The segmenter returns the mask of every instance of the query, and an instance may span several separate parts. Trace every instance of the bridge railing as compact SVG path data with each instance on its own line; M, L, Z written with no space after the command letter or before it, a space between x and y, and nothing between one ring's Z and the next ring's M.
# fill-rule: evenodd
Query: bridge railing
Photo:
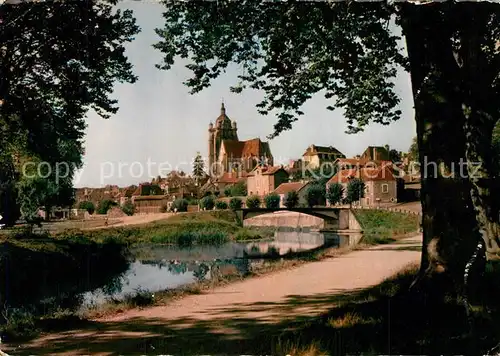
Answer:
M358 209L379 210L384 210L394 212L404 213L413 215L422 216L422 213L418 211L394 207L376 206L365 206L353 205L352 208L354 209Z

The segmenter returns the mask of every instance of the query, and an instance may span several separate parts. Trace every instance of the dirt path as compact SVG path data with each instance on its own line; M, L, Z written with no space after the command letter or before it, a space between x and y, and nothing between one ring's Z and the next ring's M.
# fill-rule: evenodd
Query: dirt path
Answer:
M396 243L353 252L342 256L306 264L291 270L283 271L247 280L216 289L206 294L194 295L172 302L168 305L128 311L110 318L95 321L81 329L45 335L30 343L11 351L12 355L27 354L107 355L120 354L205 354L224 353L239 354L255 350L261 340L280 333L285 328L332 308L341 296L375 285L410 263L419 263L421 236L402 240Z

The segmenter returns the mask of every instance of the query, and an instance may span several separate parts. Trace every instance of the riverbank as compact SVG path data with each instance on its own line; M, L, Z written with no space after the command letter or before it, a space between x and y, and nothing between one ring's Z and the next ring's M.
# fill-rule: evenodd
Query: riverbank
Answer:
M419 261L419 251L399 249L419 245L419 238L410 241L406 240L394 244L356 251L329 259L303 264L297 267L249 279L168 302L168 307L162 306L140 308L96 319L73 328L67 326L62 333L54 332L43 334L40 338L16 348L16 354L53 354L70 355L80 353L106 355L118 353L123 354L212 354L216 353L233 354L280 354L272 351L279 342L279 336L284 332L310 320L335 305L334 299L343 295L347 297L351 292L377 284L409 263Z
M396 235L396 231L401 232L405 226L410 226L407 220L400 217L398 213L390 213L381 220L379 213L362 212L365 216L363 229L369 229L381 221L394 225L386 230L388 236L380 236L376 239L365 238L360 245L337 248L318 249L291 253L285 256L268 256L263 262L252 267L252 271L244 276L238 274L224 275L181 287L152 293L143 289L127 295L122 299L102 304L75 313L75 308L81 300L79 293L100 287L121 274L127 263L122 252L132 245L146 242L161 243L175 243L182 246L217 243L230 239L234 241L249 240L272 236L274 230L258 230L239 227L234 218L234 213L229 211L215 211L201 213L179 214L166 220L129 228L109 228L105 230L85 231L70 231L50 237L46 236L33 239L6 239L7 243L23 249L40 253L38 257L26 257L21 253L12 254L30 265L10 268L11 273L10 280L17 280L19 293L28 281L42 281L33 284L37 289L44 290L44 282L48 277L54 285L69 283L66 301L53 300L51 308L41 315L39 311L27 309L20 313L15 313L4 319L2 329L9 334L8 338L33 335L37 332L65 325L65 327L83 322L89 319L120 313L135 308L156 305L165 305L186 295L203 293L215 288L253 277L265 275L278 271L292 269L313 261L320 261L330 257L336 257L356 249L363 249L369 245L384 244L398 240L406 235ZM84 285L71 289L71 283L79 279L68 272L76 270L81 275L87 273L101 277L91 285ZM92 269L88 269L89 259L88 254L95 256L107 256L100 251L107 251L106 248L112 249L115 255L119 250L122 260L114 260L113 254L97 263L91 262ZM40 293L33 293L33 301L44 295ZM22 272L26 275L21 278L18 274ZM64 271L69 275L58 275ZM184 242L182 236L188 236ZM69 266L67 269L60 266Z
M128 266L128 251L126 245L111 239L98 243L83 237L74 237L60 240L47 236L35 236L25 235L21 237L4 239L0 244L0 269L2 273L2 283L0 283L0 301L1 309L0 326L1 336L3 341L31 336L36 333L36 322L45 315L55 315L62 310L70 310L76 308L81 302L81 293L87 290L105 286L111 280L125 271Z
M78 230L68 230L54 235L55 238L63 239L69 236L82 236L99 242L110 238L130 245L146 243L165 244L175 244L183 246L195 244L219 244L231 241L253 240L272 237L276 228L251 229L239 226L235 212L228 211L212 211L174 214L163 220L157 220L146 224L118 227L110 227L106 229Z

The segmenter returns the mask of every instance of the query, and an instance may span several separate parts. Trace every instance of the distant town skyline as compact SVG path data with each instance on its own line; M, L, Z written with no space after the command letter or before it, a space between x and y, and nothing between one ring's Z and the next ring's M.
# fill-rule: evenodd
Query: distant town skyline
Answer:
M224 101L228 118L237 122L239 138L243 140L258 138L267 142L266 136L272 133L276 119L274 115L260 116L255 105L264 97L262 93L254 91L245 91L241 94L230 93L229 87L235 83L239 69L232 65L225 74L215 81L211 87L195 95L189 95L189 89L182 83L192 75L184 66L188 63L180 61L169 71L160 71L154 67L162 60L162 54L151 46L159 40L153 29L163 27L162 5L154 2L123 2L117 7L132 9L142 31L127 47L127 54L134 67L134 72L139 78L135 84L116 84L113 96L119 103L120 110L108 120L103 119L93 112L89 112L86 129L84 166L77 174L74 181L76 187L101 187L109 184L125 186L151 180L152 176L156 176L158 169L147 170L148 161L164 165L166 171L181 165L186 173L191 173L193 159L199 151L203 157L207 158L208 124L219 116L221 102ZM268 142L276 164L300 158L310 144L321 146L333 146L349 157L362 153L367 146L383 146L387 144L398 151L407 151L416 132L415 127L412 96L409 75L401 71L396 79L396 89L401 99L400 108L403 113L402 119L388 126L371 124L361 134L345 135L347 125L341 110L329 111L325 108L332 103L319 94L312 97L302 108L304 115L294 124L293 129Z

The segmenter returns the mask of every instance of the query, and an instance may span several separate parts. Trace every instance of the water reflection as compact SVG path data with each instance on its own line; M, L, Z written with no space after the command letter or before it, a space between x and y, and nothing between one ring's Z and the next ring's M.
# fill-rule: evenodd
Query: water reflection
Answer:
M136 259L130 265L127 271L104 287L85 294L83 300L83 304L98 304L109 298L119 299L130 293L140 290L156 291L174 288L194 282L232 275L239 275L243 276L251 272L253 263L259 263L265 258L285 256L290 253L318 249L328 247L342 247L356 243L359 236L315 232L293 231L277 231L273 240L241 243L232 242L218 246L202 246L182 247L166 245L147 245L135 248L132 252Z

